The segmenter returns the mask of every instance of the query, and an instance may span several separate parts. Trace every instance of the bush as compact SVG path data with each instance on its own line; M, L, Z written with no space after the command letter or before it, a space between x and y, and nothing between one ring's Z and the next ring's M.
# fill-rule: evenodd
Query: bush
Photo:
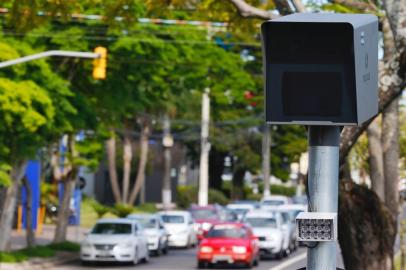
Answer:
M283 195L288 196L290 197L295 195L296 191L296 187L288 187L281 185L271 185L271 194L279 195Z
M209 189L209 193L208 195L209 199L209 203L211 204L215 204L215 203L223 205L227 204L229 201L229 200L222 191L214 189Z
M93 199L88 199L92 208L97 215L98 219L102 218L104 215L110 211L109 207L106 206L101 204L95 200Z
M59 243L53 243L48 245L48 247L52 248L53 250L62 251L79 252L80 250L80 244L67 241Z
M194 186L178 186L177 189L177 206L184 209L189 207L192 203L197 203L198 193L198 188ZM209 201L210 205L215 203L224 205L228 203L229 200L222 191L214 189L209 189Z
M116 204L115 203L114 207L110 208L110 212L118 217L122 218L127 217L127 216L135 211L135 208L132 206L126 204L120 203Z
M178 186L177 189L177 200L176 202L178 207L184 209L189 207L192 203L196 203L197 201L197 193L198 195L197 187L193 186Z
M134 208L138 211L141 212L153 213L157 211L156 205L153 203L147 203L140 205Z

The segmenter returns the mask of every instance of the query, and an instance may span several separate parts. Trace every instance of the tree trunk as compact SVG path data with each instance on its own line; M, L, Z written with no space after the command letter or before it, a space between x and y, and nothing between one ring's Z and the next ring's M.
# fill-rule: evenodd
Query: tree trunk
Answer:
M132 144L130 135L127 129L124 133L123 144L123 183L122 192L123 196L122 200L123 204L128 202L128 197L130 185L131 163L133 155L132 154Z
M244 194L243 190L244 182L244 178L246 170L245 168L238 168L234 173L232 182L233 180L232 192L231 196L233 200L243 199Z
M108 162L109 177L115 201L117 203L121 202L121 196L119 188L117 172L116 167L116 141L113 131L110 138L106 141L106 146Z
M150 123L148 117L144 117L141 124L142 126L140 141L140 156L137 173L135 183L129 200L129 204L132 205L135 203L137 197L140 192L143 185L144 185L145 179L145 169L147 164L148 156L148 151L149 147L148 143L150 132Z
M22 182L25 188L26 194L26 201L25 205L26 213L26 237L27 247L31 247L35 246L35 235L33 230L32 217L32 191L29 182L26 177L22 177Z
M346 270L393 270L393 247L396 234L396 224L388 208L381 202L376 194L371 190L364 186L358 185L346 179L341 179L340 187L338 219L338 237Z
M383 152L384 175L385 181L385 203L391 212L396 222L399 211L399 195L398 188L399 174L398 170L399 158L399 125L398 112L399 98L396 98L387 108L384 112L382 120L383 124L382 144Z
M212 146L209 153L209 187L214 189L221 190L222 188L222 176L225 166L224 167L225 158L227 155L226 153L218 151L215 146Z
M374 190L383 203L385 200L385 188L383 166L383 156L381 140L381 130L376 118L368 127L367 130L368 141L369 159L370 179L371 177L372 190Z
M73 190L75 185L76 173L71 171L63 183L64 188L63 197L62 201L59 206L58 213L53 243L58 243L66 241L67 228L68 226L70 211L70 202Z
M77 157L77 153L75 149L74 142L74 137L71 133L68 137L68 155L70 159L69 162L70 166L70 170L63 179L64 190L62 202L59 205L58 214L53 243L57 243L66 241L67 228L68 226L70 211L70 202L73 190L75 186L78 170L77 166L73 165L73 160Z
M11 177L12 182L10 186L6 188L5 194L2 207L0 209L2 210L0 214L0 251L5 251L7 248L11 234L13 218L14 216L16 205L19 185L20 181L24 175L27 162L23 161L13 166L10 177Z

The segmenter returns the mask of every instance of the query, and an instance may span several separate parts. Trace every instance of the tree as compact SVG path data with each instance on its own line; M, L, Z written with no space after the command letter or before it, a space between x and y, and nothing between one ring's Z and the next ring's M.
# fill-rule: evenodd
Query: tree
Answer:
M4 77L9 77L17 78L13 81L5 78L0 79L0 115L3 124L0 131L1 159L3 164L8 164L10 167L9 175L10 179L9 185L5 189L5 195L1 209L0 227L3 232L0 237L0 250L5 250L10 236L13 216L16 203L18 188L21 180L24 175L26 162L29 158L34 156L37 149L42 145L46 144L46 138L58 129L54 120L56 115L55 100L57 96L60 100L66 98L64 91L68 91L64 85L64 81L53 74L49 66L42 61L24 66L18 66L2 71ZM11 45L4 43L0 43L4 53L0 58L3 59L18 57L22 53L33 52L31 48L25 44L12 40L8 40ZM42 78L31 76L31 72L33 69L42 71ZM49 88L44 88L38 85L53 79L53 84L46 85ZM53 92L54 99L48 93Z

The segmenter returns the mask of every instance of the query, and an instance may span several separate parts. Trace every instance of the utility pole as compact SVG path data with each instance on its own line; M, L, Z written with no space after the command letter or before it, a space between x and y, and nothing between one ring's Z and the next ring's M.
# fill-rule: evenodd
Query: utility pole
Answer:
M169 116L165 113L163 121L163 141L162 141L164 149L164 173L162 185L162 203L164 209L169 209L171 202L172 198L171 187L171 151L173 144L173 137L171 136L170 125L170 121Z
M209 132L210 110L210 99L209 95L210 93L210 89L206 88L203 93L202 98L202 110L201 133L201 154L200 159L199 182L198 203L200 206L204 206L208 204L208 188L209 184L208 179L208 162L210 148L210 144L208 141Z
M264 125L264 131L262 141L262 159L263 181L263 196L266 197L271 195L270 186L270 154L271 150L270 147L271 142L270 125L266 123Z
M309 199L309 212L324 212L337 213L338 209L338 183L339 161L339 153L340 127L336 126L309 126L308 130L309 146L309 164L308 177ZM324 242L318 242L314 248L309 248L307 252L307 269L311 270L328 269L336 269L336 241L328 241Z

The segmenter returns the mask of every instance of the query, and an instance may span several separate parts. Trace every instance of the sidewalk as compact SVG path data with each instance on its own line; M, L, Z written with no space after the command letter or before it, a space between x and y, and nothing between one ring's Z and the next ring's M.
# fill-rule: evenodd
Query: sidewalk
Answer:
M43 225L43 231L41 235L36 235L36 245L45 245L51 243L54 237L55 225ZM86 228L82 228L78 226L69 226L67 233L67 240L73 242L79 243L84 240L85 234L90 230ZM10 247L12 250L21 249L26 247L26 239L25 230L22 230L20 233L15 230L13 230L10 242L11 246Z

